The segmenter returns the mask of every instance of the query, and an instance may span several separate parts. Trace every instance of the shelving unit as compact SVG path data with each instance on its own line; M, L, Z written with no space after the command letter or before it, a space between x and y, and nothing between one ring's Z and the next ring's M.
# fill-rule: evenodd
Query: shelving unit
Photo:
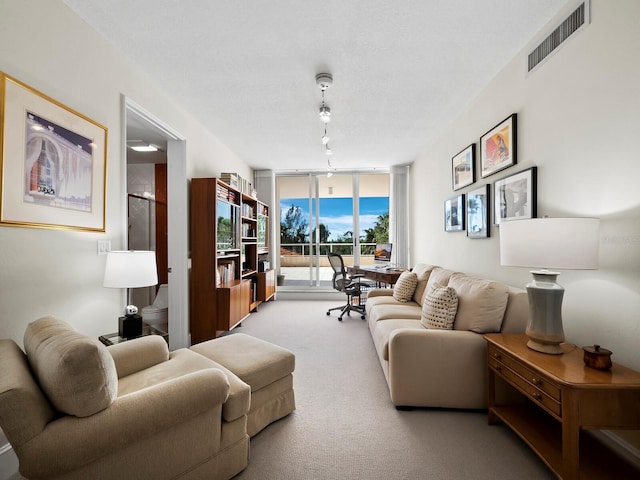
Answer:
M261 302L266 302L275 298L276 288L276 279L275 270L270 268L269 261L269 206L259 201L257 203L257 255L258 263L257 286L257 299Z
M256 279L257 269L257 200L247 194L242 194L242 200L241 209L242 213L241 220L242 262L242 278L247 278L251 280L250 301L249 310L254 311L260 303L257 296L257 283Z
M191 257L190 316L191 340L193 344L212 339L240 324L261 302L271 298L260 293L267 290L268 278L276 276L270 272L259 272L259 249L261 255L268 254L268 240L262 237L268 230L261 231L259 242L259 224L268 224L268 207L250 195L246 194L216 178L200 178L191 180L190 234L191 242Z

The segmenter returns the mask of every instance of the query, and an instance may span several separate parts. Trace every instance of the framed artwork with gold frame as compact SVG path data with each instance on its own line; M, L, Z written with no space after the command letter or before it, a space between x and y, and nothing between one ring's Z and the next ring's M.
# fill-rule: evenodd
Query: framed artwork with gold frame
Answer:
M9 226L100 232L105 232L107 144L108 128L0 71L0 144L2 148L0 155L0 225Z

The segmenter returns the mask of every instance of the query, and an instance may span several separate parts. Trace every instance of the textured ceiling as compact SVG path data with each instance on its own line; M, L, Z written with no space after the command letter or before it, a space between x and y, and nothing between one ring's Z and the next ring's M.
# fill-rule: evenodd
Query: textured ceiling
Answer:
M329 0L314 2L303 0L274 0L267 2L252 0L64 0L66 4L141 68L242 159L255 169L296 170L326 168L327 160L320 140L324 128L317 115L322 93L315 83L315 74L326 71L334 75L334 85L326 92L326 103L331 107L332 119L328 126L333 166L338 169L375 168L410 163L441 128L456 117L509 60L569 1L561 0ZM172 119L161 119L170 125Z

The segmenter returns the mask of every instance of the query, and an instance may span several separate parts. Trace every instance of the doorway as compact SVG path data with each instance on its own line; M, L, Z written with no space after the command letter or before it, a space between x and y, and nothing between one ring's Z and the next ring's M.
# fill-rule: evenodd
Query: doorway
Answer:
M123 97L125 141L123 146L125 163L125 169L123 191L127 192L124 216L127 222L124 244L131 248L153 250L157 252L157 261L159 272L159 282L168 284L168 321L169 345L171 350L189 346L188 295L188 271L187 267L188 245L188 220L184 212L188 209L186 167L186 141L182 136L127 97ZM156 287L140 290L138 303L140 307L151 304L155 298ZM135 142L156 146L158 151L137 155L127 146ZM132 225L129 229L130 207L138 210L131 215ZM166 226L162 225L166 217Z

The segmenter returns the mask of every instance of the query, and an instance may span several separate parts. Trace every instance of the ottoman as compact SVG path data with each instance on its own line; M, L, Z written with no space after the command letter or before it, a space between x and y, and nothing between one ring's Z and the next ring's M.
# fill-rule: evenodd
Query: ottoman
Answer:
M250 407L247 418L247 433L252 437L271 423L291 413L295 408L292 373L295 367L295 355L286 349L243 333L234 333L191 346L191 350L212 360L226 368L251 387Z

